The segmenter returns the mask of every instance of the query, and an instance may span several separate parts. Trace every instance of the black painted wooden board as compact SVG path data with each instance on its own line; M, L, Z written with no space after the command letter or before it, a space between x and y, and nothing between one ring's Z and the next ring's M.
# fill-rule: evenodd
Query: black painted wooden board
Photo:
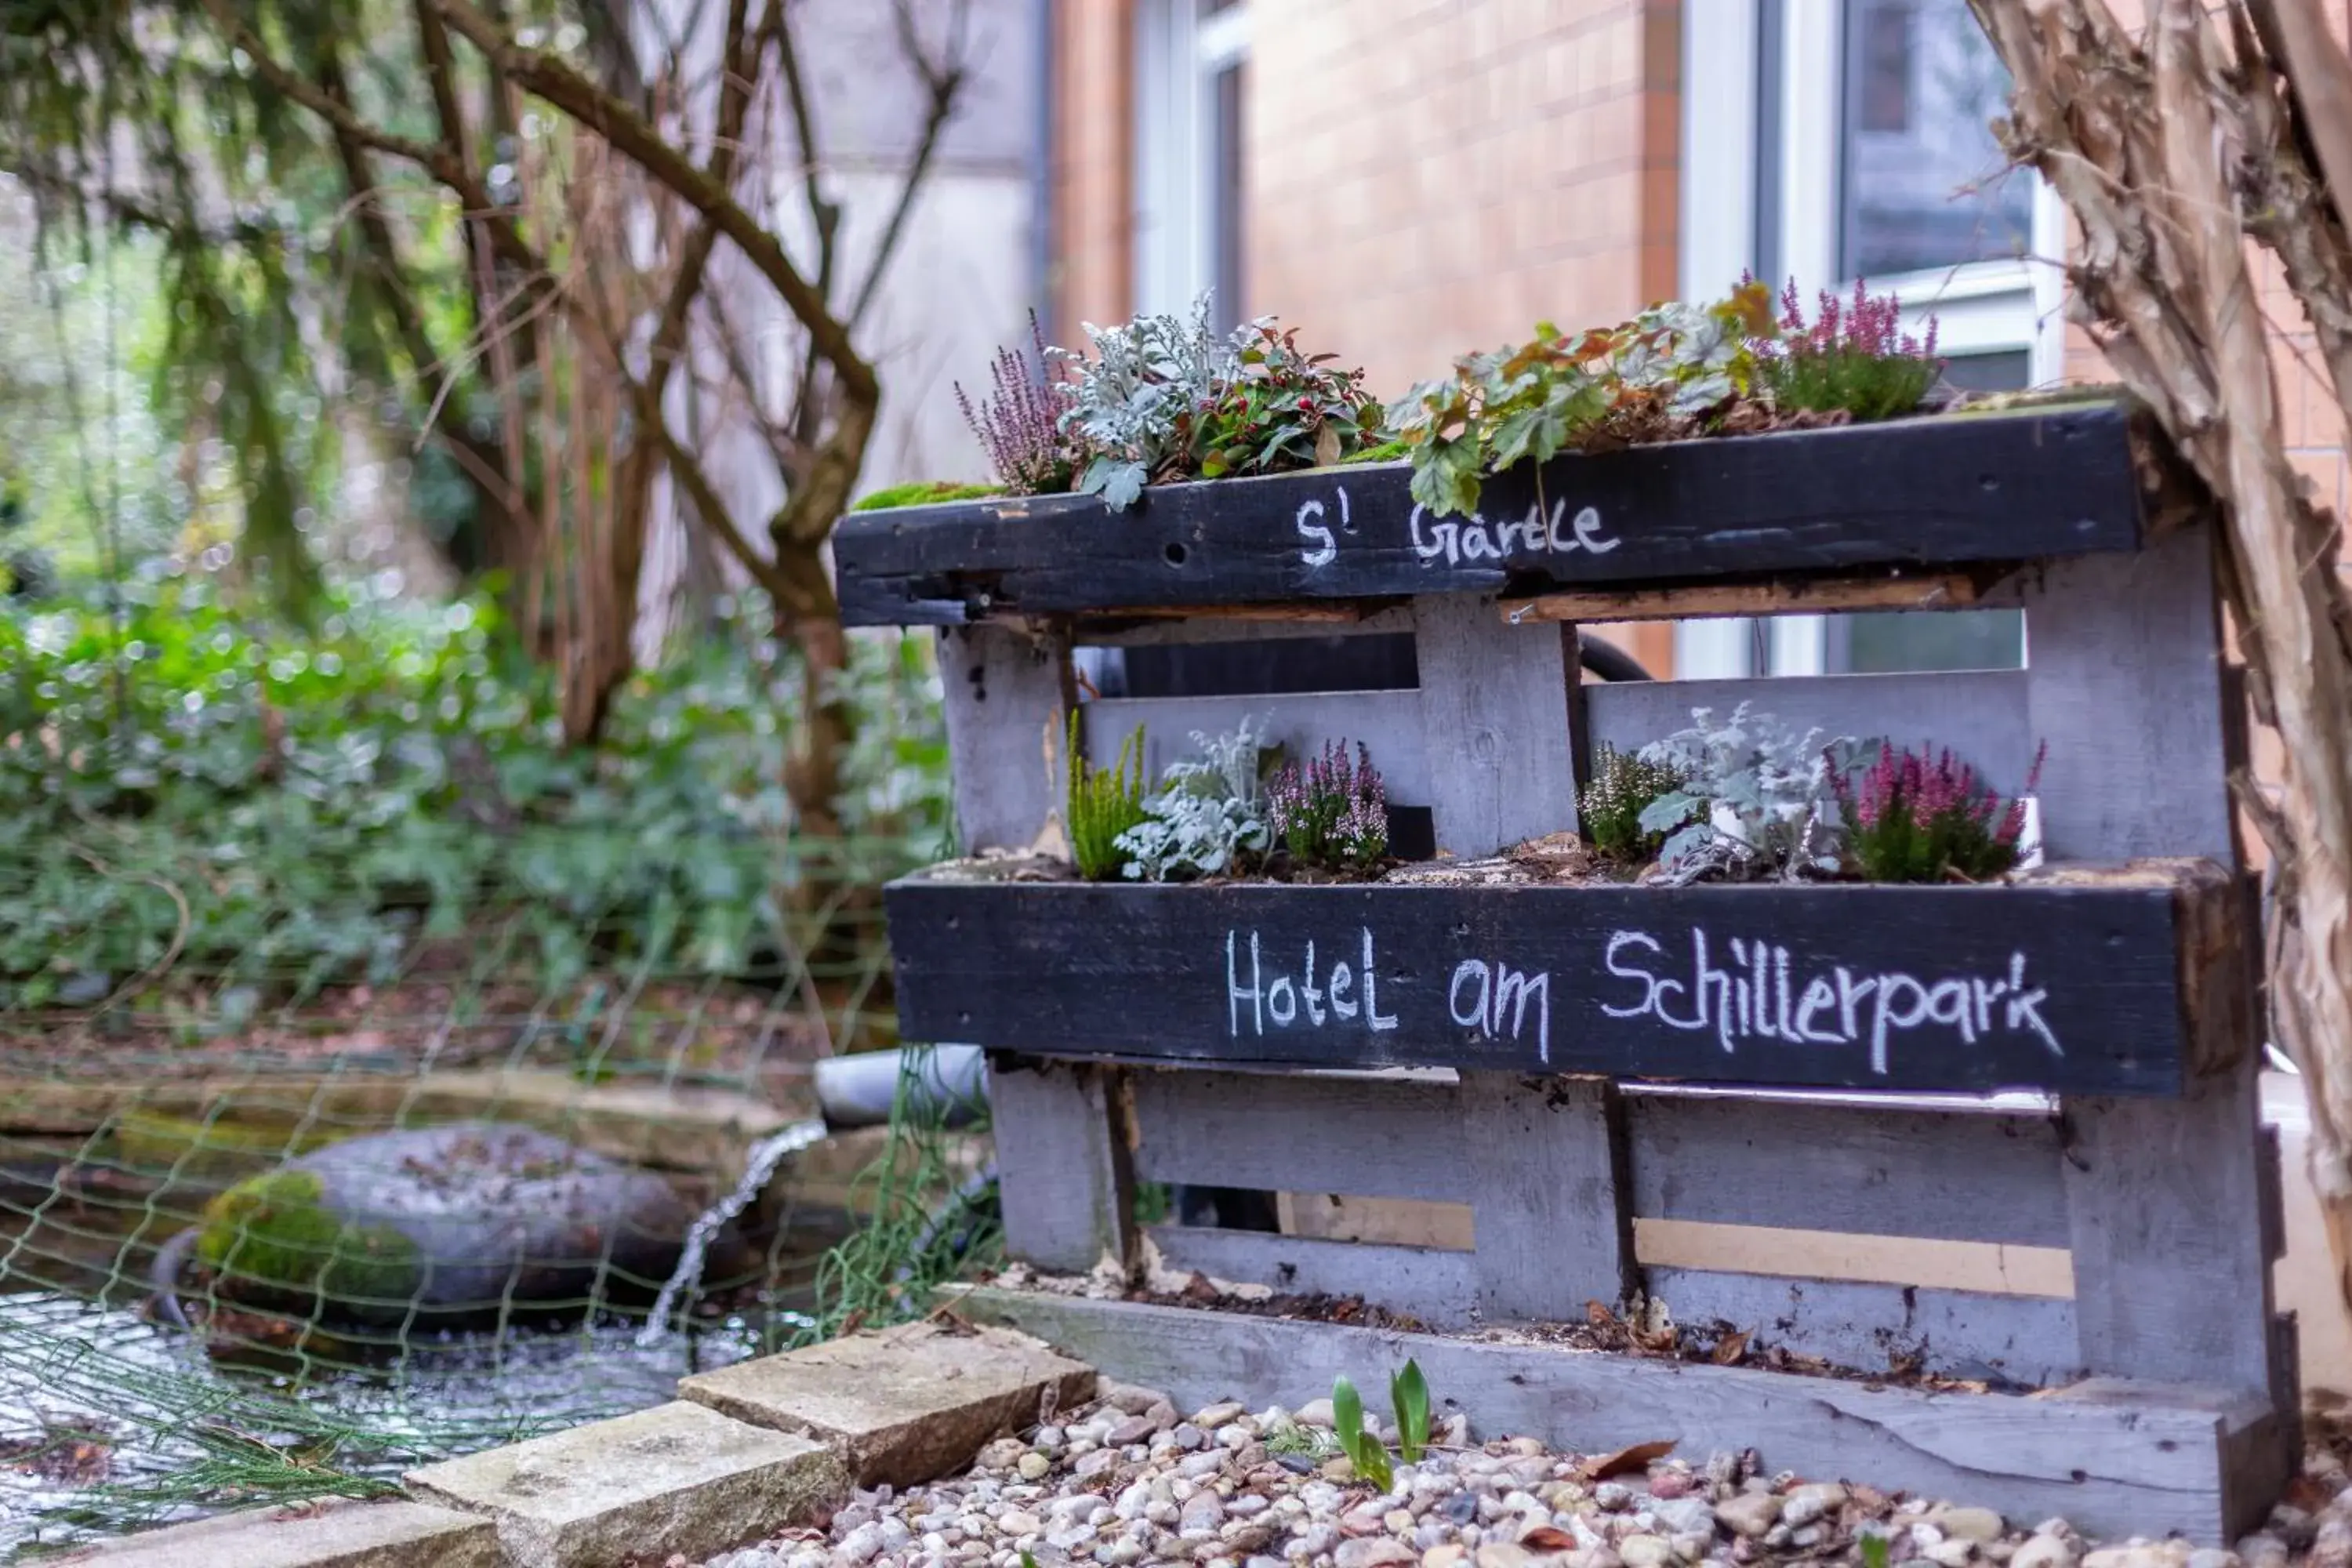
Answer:
M2193 862L2181 879L1991 887L1493 887L1235 885L1170 887L902 879L887 891L902 1035L912 1040L967 1042L1042 1054L1350 1068L1409 1066L1570 1073L1731 1084L2172 1096L2183 1090L2185 993L2178 951L2184 900L2227 897L2220 874Z
M1151 606L1217 606L1458 592L1533 592L1592 584L1668 583L1734 576L2024 561L2138 547L2142 523L2127 413L2116 405L2092 405L2059 410L1936 417L1874 426L1696 441L1561 458L1489 480L1478 526L1415 517L1404 463L1340 467L1269 478L1150 488L1135 508L1115 515L1092 497L1003 498L850 515L834 537L843 619L849 625L956 624L991 615L1059 614Z

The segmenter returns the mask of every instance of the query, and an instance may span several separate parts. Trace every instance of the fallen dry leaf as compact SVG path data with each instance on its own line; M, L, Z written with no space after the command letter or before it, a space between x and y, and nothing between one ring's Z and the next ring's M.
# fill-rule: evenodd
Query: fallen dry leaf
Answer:
M1606 1329L1613 1326L1617 1320L1610 1309L1598 1300L1588 1300L1586 1312L1588 1322L1596 1329Z
M1550 1525L1541 1525L1528 1531L1518 1539L1518 1544L1531 1552L1541 1553L1566 1552L1578 1549L1579 1542L1566 1531Z
M1587 1460L1580 1468L1579 1473L1584 1480L1595 1481L1635 1470L1643 1469L1652 1462L1671 1453L1675 1446L1675 1440L1659 1440L1630 1446L1614 1453Z
M1722 1336L1716 1344L1711 1355L1712 1362L1719 1365L1729 1365L1738 1363L1744 1356L1749 1339L1748 1331L1735 1331Z

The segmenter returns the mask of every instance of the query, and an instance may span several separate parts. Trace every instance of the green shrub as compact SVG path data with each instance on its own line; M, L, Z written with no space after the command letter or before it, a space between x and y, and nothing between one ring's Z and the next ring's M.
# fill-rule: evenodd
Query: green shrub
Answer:
M1068 726L1067 824L1072 857L1081 877L1091 881L1121 878L1130 857L1117 840L1144 820L1143 730L1139 726L1122 745L1111 768L1101 770L1088 762L1083 750L1079 714L1073 710Z

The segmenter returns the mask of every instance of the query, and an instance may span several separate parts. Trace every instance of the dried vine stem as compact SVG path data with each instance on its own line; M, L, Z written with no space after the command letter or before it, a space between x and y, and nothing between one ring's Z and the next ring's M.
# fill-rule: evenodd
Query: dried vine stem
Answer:
M2312 0L2149 0L2145 29L2127 31L2102 0L1969 0L2012 79L2011 119L1996 127L2013 160L2038 168L2065 201L2079 226L2070 308L2221 503L2230 552L2224 578L2259 719L2278 731L2284 756L2282 787L2272 799L2233 780L2280 865L2268 989L2274 1032L2295 1055L2312 1100L2312 1164L2344 1298L2352 1306L2352 602L2337 572L2337 522L2308 496L2285 453L2270 342L2248 258L2250 238L2275 253L2311 323L2352 442L2352 252L2342 215L2352 208L2352 190L2332 190L2323 169L2352 179L2351 68Z

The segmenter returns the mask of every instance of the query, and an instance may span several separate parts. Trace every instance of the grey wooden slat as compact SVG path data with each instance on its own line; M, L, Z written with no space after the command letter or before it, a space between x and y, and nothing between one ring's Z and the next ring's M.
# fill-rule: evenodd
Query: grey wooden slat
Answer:
M1664 1302L1675 1322L1685 1326L1721 1321L1750 1333L1755 1349L1777 1346L1864 1373L1909 1370L2030 1386L2058 1385L2076 1376L2074 1303L2067 1300L1652 1267L1644 1271L1650 1295Z
M1391 804L1423 805L1433 792L1417 692L1403 690L1276 694L1229 697L1106 699L1085 705L1085 742L1089 758L1108 764L1139 724L1145 726L1147 781L1156 784L1168 764L1197 754L1191 734L1216 735L1232 732L1246 719L1260 721L1271 741L1284 745L1294 760L1319 754L1326 742L1363 742L1383 777Z
M1066 749L1066 712L1072 698L1066 644L1049 635L1034 638L999 626L950 628L940 633L939 652L950 745L950 774L962 848L967 855L992 848L1024 849L1034 842L1064 797L1061 769L1047 764L1049 731L1055 759Z
M1413 621L1409 608L1398 607L1345 619L1270 619L1206 614L1176 619L1129 622L1077 623L1075 639L1083 646L1118 647L1188 646L1241 641L1391 635L1413 631Z
M2067 1247L2071 1231L2057 1129L2048 1117L1906 1110L1730 1098L1636 1095L1627 1100L1634 1212L1639 1217L2031 1246Z
M1278 1294L1315 1294L1353 1298L1437 1328L1457 1327L1472 1321L1478 1300L1474 1254L1439 1248L1385 1245L1165 1225L1148 1231L1165 1266L1237 1284L1265 1284Z
M2284 1257L2287 1247L2286 1226L2284 1210L2282 1147L2281 1131L2275 1125L2264 1124L2259 1130L2263 1146L2258 1161L2264 1251L2273 1264Z
M1124 1262L1133 1255L1133 1181L1127 1146L1116 1119L1118 1070L1082 1063L1043 1062L1000 1056L991 1062L990 1090L1006 1250L1012 1258L1051 1270L1084 1273L1108 1258Z
M1636 1281L1622 1104L1614 1085L1596 1079L1527 1079L1507 1072L1464 1073L1458 1095L1461 1121L1459 1149L1474 1184L1475 1255L1481 1310L1489 1322L1572 1321L1593 1300L1612 1306L1631 1296Z
M2140 553L2051 564L2027 595L2029 716L2052 750L2038 796L2046 852L2060 858L2197 855L2236 865L2235 825L2225 780L2230 759L2210 523L2179 529ZM2082 1360L2092 1372L2135 1378L2212 1381L2234 1389L2268 1391L2276 1384L2255 1057L2248 1038L2236 1068L2197 1080L2181 1100L2069 1100L2065 1109L2074 1143L2067 1167ZM2219 983L2251 972L2231 964ZM2228 1016L2210 1000L2200 1013ZM2250 1030L2251 1006L2234 1010Z
M2031 733L2050 747L2038 795L2044 851L2057 860L2114 860L2147 856L2200 855L2235 864L2234 822L2226 781L2228 749L2222 709L2220 632L2212 573L2210 528L2200 525L2168 534L2140 553L2097 556L2051 563L2027 595L2026 716Z
M1884 738L1902 746L1947 748L1975 767L2003 795L2017 793L2032 766L2036 732L2028 725L2026 674L2013 669L1918 674L1884 674L1599 684L1586 689L1588 744L1630 752L1690 725L1693 708L1709 708L1720 720L1744 700L1799 731L1818 727L1826 737Z
M2082 1361L2094 1373L2160 1381L2199 1381L2246 1391L2273 1387L2272 1288L2259 1161L2263 1148L2252 1066L2236 1073L2192 1081L2189 1097L2178 1100L2070 1100L2065 1110L2074 1142L2063 1171L2069 1192Z
M1134 1162L1142 1179L1181 1184L1246 1186L1265 1190L1468 1202L1476 1189L1455 1140L1461 1121L1454 1085L1344 1079L1325 1075L1285 1076L1165 1069L1136 1071L1132 1080L1139 1137Z
M1481 857L1526 839L1573 827L1577 822L1576 772L1570 726L1571 700L1580 667L1573 625L1508 626L1486 595L1454 595L1414 600L1421 727L1428 770L1428 792L1419 797L1432 806L1439 851Z
M1165 1390L1184 1409L1227 1397L1291 1407L1328 1394L1334 1378L1345 1373L1378 1405L1387 1373L1416 1359L1442 1415L1466 1412L1475 1436L1523 1435L1586 1452L1606 1452L1635 1443L1671 1439L1685 1456L1755 1446L1768 1467L1974 1502L2030 1521L2062 1514L2086 1533L2157 1536L2175 1530L2198 1542L2223 1542L2253 1521L2227 1516L2220 1477L2241 1433L2267 1416L2249 1402L2158 1389L2128 1405L2092 1398L1930 1393L1897 1386L1577 1352L1537 1344L1486 1342L1030 1292L970 1289L952 1296L964 1316L1026 1331L1119 1379Z

